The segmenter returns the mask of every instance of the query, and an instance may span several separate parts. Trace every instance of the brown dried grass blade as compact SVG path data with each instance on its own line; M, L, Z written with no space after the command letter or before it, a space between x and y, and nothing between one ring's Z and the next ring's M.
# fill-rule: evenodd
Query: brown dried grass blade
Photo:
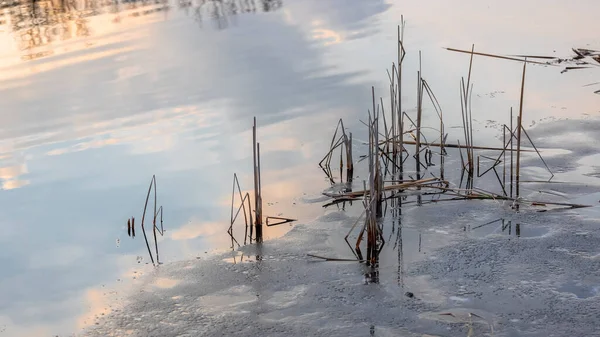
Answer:
M307 256L319 259L326 261L346 262L364 262L367 260L354 259L350 259L332 258L324 257L316 255L311 254L307 254Z
M515 61L522 62L544 65L552 65L552 64L540 62L532 61L526 61L523 59L509 57L498 55L486 53L476 52L472 52L467 50L463 50L452 48L444 48L450 51L458 52L463 53L489 57Z

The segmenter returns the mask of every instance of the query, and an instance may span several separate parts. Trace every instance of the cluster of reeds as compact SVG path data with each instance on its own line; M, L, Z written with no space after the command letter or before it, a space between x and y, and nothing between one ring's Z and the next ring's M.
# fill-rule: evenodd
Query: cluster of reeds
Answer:
M257 142L257 130L256 117L254 117L252 130L253 156L254 210L252 209L250 197L249 193L243 194L236 174L234 173L231 210L230 225L227 231L231 238L232 242L232 249L236 243L240 247L239 242L234 238L233 227L238 217L240 212L243 212L245 223L244 246L248 241L252 243L253 239L259 243L263 241L263 205L261 181L260 143ZM266 226L270 227L292 222L297 220L288 218L271 216L264 217ZM234 216L236 188L240 203ZM277 220L274 223L268 220Z
M385 113L383 99L376 100L374 88L371 89L372 100L366 124L369 137L367 155L361 159L367 159L368 181L363 181L364 190L354 191L350 188L341 192L323 192L334 200L325 206L362 199L364 211L345 237L359 261L365 261L374 266L377 262L378 254L385 242L381 234L380 219L384 215L383 206L387 210L387 200L391 201L391 210L397 210L412 201L403 201L409 193L416 194L416 204L423 205L422 196L432 195L430 202L484 199L511 201L516 209L521 204L536 206L554 205L575 208L587 205L526 200L520 196L521 153L535 151L550 173L549 181L554 176L522 124L523 114L526 68L528 64L545 64L529 60L525 57L519 58L476 52L474 44L470 51L451 48L447 50L470 54L467 77L460 80L460 98L464 144L459 139L455 145L447 143L448 135L445 131L442 109L429 83L425 80L421 66L421 55L419 51L419 69L417 73L417 102L416 116L411 116L402 109L403 62L406 52L403 41L405 23L403 17L398 29L398 49L397 64L393 63L388 76L390 83L390 105L391 126ZM510 125L503 125L503 147L487 147L474 145L472 98L473 86L472 79L474 55L523 62L518 117L513 128L512 108ZM341 120L337 124L329 151L319 164L334 183L330 168L334 151L340 146L340 178L344 166L343 153L346 148L346 167L353 170L351 138L347 136ZM445 180L444 163L450 147L459 151L462 165L461 181L457 186ZM486 191L476 186L476 178L480 178L492 171L499 184L501 192ZM430 104L439 119L439 129L422 125L424 104ZM364 222L353 248L347 239L364 217ZM434 129L438 138L430 142L423 133L423 129ZM363 258L359 247L367 235L367 259ZM487 170L480 170L481 158L494 162ZM526 136L533 150L522 148L522 135ZM405 169L405 163L411 156L414 160L414 170ZM430 169L435 165L433 155L439 153L439 171ZM507 170L507 152L510 157L510 166ZM347 182L352 183L351 175L347 175ZM499 167L502 163L502 177L500 177ZM413 151L406 145L414 145ZM498 155L488 155L494 152Z
M163 236L164 232L163 221L163 206L158 206L157 197L156 178L154 174L150 183L145 202L142 217L141 224L142 234L143 234L148 251L151 262L155 265L160 263L158 242L157 239L157 234ZM152 232L154 241L154 245L156 257L156 261L155 261L145 229L145 220L151 193L154 190L153 218L152 223ZM127 222L128 235L133 238L135 238L135 218L131 217ZM160 220L160 229L157 224L158 220Z
M329 151L319 163L319 165L333 184L335 181L331 172L331 162L333 158L335 149L340 148L340 159L339 163L340 167L340 179L343 183L343 173L344 165L346 168L346 182L351 184L353 175L352 141L352 133L346 134L342 118L340 119L337 125L333 136L331 142ZM344 151L346 160L344 161Z

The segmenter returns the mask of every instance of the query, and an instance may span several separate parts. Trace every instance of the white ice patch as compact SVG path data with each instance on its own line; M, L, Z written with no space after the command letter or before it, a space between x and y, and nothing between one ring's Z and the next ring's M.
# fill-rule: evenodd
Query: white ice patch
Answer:
M290 307L298 303L298 301L301 297L305 295L306 291L308 290L308 286L304 285L299 285L287 291L279 291L274 293L266 302L266 304L275 308L281 309Z
M202 308L203 311L221 315L230 313L230 314L240 313L243 306L257 301L257 297L254 293L252 287L245 285L240 285L212 294L200 297L198 301L197 307Z
M455 296L451 296L448 298L452 301L461 302L463 303L471 301L469 300L471 299Z

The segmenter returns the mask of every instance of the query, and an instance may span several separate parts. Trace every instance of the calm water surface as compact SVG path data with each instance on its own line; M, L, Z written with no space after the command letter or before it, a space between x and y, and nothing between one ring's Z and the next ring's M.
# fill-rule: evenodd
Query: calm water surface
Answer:
M322 213L320 206L309 203L328 184L316 165L325 153L337 119L344 118L348 127L357 129L370 104L371 85L386 99L387 73L395 54L395 33L402 14L407 21L406 111L414 110L412 84L418 65L418 50L422 51L423 73L441 101L448 126L460 125L459 78L466 75L469 56L445 51L442 47L468 49L474 43L477 50L490 53L570 56L572 47L600 49L598 34L591 26L600 8L598 1L506 1L501 4L477 1L419 3L339 0L265 1L243 0L231 5L207 1L199 10L197 4L157 3L131 8L123 3L116 13L113 5L92 11L81 5L62 25L56 23L41 35L54 37L48 41L20 26L18 15L5 8L0 31L0 181L2 268L0 272L0 336L45 336L74 333L94 322L90 317L102 313L109 301L107 288L116 289L147 269L148 258L142 238L130 239L126 234L126 218L140 218L150 177L157 175L159 204L164 206L166 234L159 240L163 262L203 257L206 252L227 249L231 243L225 232L228 226L232 175L237 172L245 189L251 188L251 117L258 117L266 214L308 220ZM594 87L582 87L600 80L598 69L560 73L561 67L529 67L525 106L527 125L551 119L598 117L600 109ZM508 110L518 102L521 64L477 57L473 68L475 128L483 131L488 120L508 123ZM496 134L480 132L478 142L494 144ZM289 226L268 228L267 237L279 237ZM28 41L40 38L46 42L34 46ZM450 137L459 138L462 131L454 130Z

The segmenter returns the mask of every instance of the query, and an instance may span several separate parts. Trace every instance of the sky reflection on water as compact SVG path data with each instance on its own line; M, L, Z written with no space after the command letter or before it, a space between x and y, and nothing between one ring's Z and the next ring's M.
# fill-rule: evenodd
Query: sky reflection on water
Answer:
M446 15L434 15L421 4L397 4L380 1L358 2L345 0L284 2L265 11L263 2L239 1L236 8L216 8L211 1L201 7L202 25L195 7L179 10L177 6L143 15L145 8L164 8L162 3L86 17L89 33L19 51L8 25L2 25L0 65L0 96L4 105L0 118L0 200L5 206L0 214L3 270L0 274L0 330L11 336L65 334L93 323L89 315L101 314L110 302L99 286L132 282L133 270L144 270L147 257L142 241L125 237L125 220L132 215L138 217L150 178L156 173L160 204L164 206L167 231L160 244L163 261L193 258L213 249L226 249L230 243L226 235L232 174L238 172L244 189L251 188L251 119L257 115L262 154L265 203L265 213L308 220L320 214L320 208L302 203L302 194L317 195L327 184L316 164L323 155L338 118L343 117L348 127L358 129L370 101L370 85L386 97L386 70L395 56L394 33L402 13L407 20L407 74L417 73L416 52L422 49L425 74L447 112L449 124L459 124L457 90L459 77L466 75L467 57L444 51L440 47L468 47L474 42L478 50L501 53L568 53L570 47L599 43L591 31L583 29L600 5L590 0L578 5L562 3L534 7L541 20L531 20L525 10L516 11L516 1L489 8L479 2L465 1L459 7L439 1L430 5ZM527 119L562 118L598 113L597 97L580 86L594 81L597 71L560 74L558 69L530 67L526 98ZM506 121L508 110L518 99L520 64L476 58L474 75L475 91L483 95L473 101L474 110L485 111L480 127L486 119ZM413 110L411 84L411 76L406 79L407 112ZM268 228L267 237L279 237L289 226ZM578 16L560 16L566 11L576 12ZM503 91L493 99L485 93ZM486 133L480 141L495 140ZM73 318L86 310L85 318Z

